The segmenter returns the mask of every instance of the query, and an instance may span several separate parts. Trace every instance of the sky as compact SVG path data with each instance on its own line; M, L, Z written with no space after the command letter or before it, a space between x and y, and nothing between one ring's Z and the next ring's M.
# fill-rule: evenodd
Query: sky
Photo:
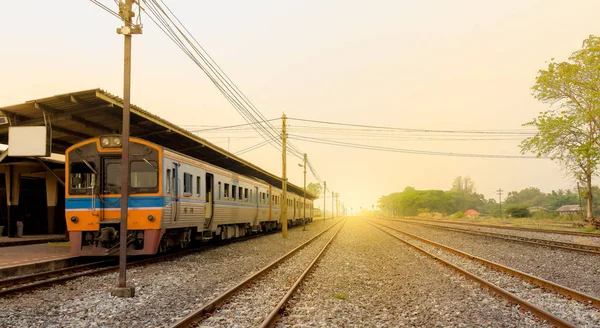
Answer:
M275 119L285 113L287 117L357 124L405 128L459 130L523 130L523 124L550 107L532 98L531 91L537 72L547 66L549 59L564 60L590 35L600 32L599 1L508 0L504 1L341 1L224 1L164 0L181 21L267 119ZM0 39L0 107L39 98L98 87L122 97L123 37L114 32L121 22L89 1L77 0L45 1L8 1L3 8ZM294 145L307 154L319 175L349 208L371 207L379 197L412 186L419 189L449 189L455 176L471 176L478 192L495 199L497 188L511 191L534 186L546 192L561 188L574 188L575 182L558 164L544 159L490 159L421 155L344 148L295 140ZM132 103L190 130L246 123L203 73L142 12L143 34L133 36ZM460 153L519 155L519 140L469 141L415 140L361 140L361 136L344 136L340 141L407 149ZM236 131L229 134L207 132L198 134L233 153L262 141L255 133ZM281 154L272 147L263 147L240 156L273 173L281 175ZM289 158L288 167L289 180L298 186L304 182L298 158ZM299 129L300 121L289 121L290 130ZM112 0L99 0L114 10L116 6ZM311 183L316 179L309 173L306 179Z

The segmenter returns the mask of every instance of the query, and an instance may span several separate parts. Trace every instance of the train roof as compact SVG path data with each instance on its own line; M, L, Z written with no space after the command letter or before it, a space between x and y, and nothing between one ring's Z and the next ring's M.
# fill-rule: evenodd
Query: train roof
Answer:
M106 134L120 133L122 122L122 99L101 89L91 89L81 91L57 95L45 98L31 100L21 104L0 107L0 113L8 118L14 127L24 125L31 126L44 124L49 117L52 129L52 152L62 154L72 145L87 139ZM282 187L281 178L259 167L160 117L132 104L130 108L131 118L131 136L147 140L154 143L200 160L211 159L212 164L242 175L259 179L278 188ZM8 124L0 126L0 143L8 144ZM288 190L297 194L302 193L304 189L288 182ZM316 196L307 191L307 198L314 199Z

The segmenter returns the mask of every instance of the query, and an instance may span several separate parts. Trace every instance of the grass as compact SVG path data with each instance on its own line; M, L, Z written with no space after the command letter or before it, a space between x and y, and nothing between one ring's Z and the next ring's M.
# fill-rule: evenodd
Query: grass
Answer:
M579 217L574 217L561 216L557 217L542 217L520 218L498 218L494 217L488 218L464 218L458 219L445 217L440 220L445 220L469 223L504 226L509 226L540 229L553 230L562 230L582 232L600 233L600 230L596 229L595 227ZM416 219L420 219L417 216Z
M332 295L334 296L332 297L339 299L344 300L348 298L348 294L346 293L337 293Z

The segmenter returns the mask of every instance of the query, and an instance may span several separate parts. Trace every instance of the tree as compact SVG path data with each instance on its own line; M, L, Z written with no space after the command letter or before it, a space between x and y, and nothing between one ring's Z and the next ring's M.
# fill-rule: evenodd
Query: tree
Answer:
M600 121L598 114L600 109L600 78L597 73L600 66L600 38L591 36L584 41L582 49L573 53L569 58L568 62L557 63L552 61L549 65L547 70L541 70L532 89L534 97L538 100L558 106L553 109L540 113L536 119L524 125L536 126L538 131L535 135L524 140L521 144L522 153L531 152L539 156L547 156L559 162L579 181L583 182L586 189L587 219L593 221L593 207L592 178L596 172L596 167L600 160L598 148L600 141L598 133Z
M585 115L585 121L591 121L596 128L600 130L600 108L599 104L600 90L600 76L598 72L600 65L600 38L592 35L583 41L582 49L573 52L566 62L555 63L553 58L545 71L541 70L536 79L536 83L533 87L534 97L538 100L564 108L569 111L574 110ZM595 144L600 145L597 139Z
M505 204L509 205L516 204L523 204L529 207L536 206L545 206L547 203L547 195L539 190L541 189L530 187L517 191L513 191L509 192L505 200Z
M323 189L320 183L309 183L307 186L307 190L318 198L319 198L320 194L321 193Z
M454 179L454 181L452 185L451 191L455 191L459 193L464 196L467 195L471 194L475 192L475 186L473 182L469 176L463 177L459 176Z

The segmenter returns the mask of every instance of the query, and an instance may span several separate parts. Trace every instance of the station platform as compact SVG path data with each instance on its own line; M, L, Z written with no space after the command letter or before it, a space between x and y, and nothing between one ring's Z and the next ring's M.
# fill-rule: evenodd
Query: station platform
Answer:
M0 248L0 270L10 267L17 266L21 266L33 263L60 260L72 258L70 254L70 249L68 243L59 243L55 244L49 243L44 244L22 245L23 246L4 247Z
M0 236L0 247L7 247L27 245L36 244L42 244L52 242L64 242L68 241L64 234L56 235L26 235L22 237L16 238L8 237L4 236Z

